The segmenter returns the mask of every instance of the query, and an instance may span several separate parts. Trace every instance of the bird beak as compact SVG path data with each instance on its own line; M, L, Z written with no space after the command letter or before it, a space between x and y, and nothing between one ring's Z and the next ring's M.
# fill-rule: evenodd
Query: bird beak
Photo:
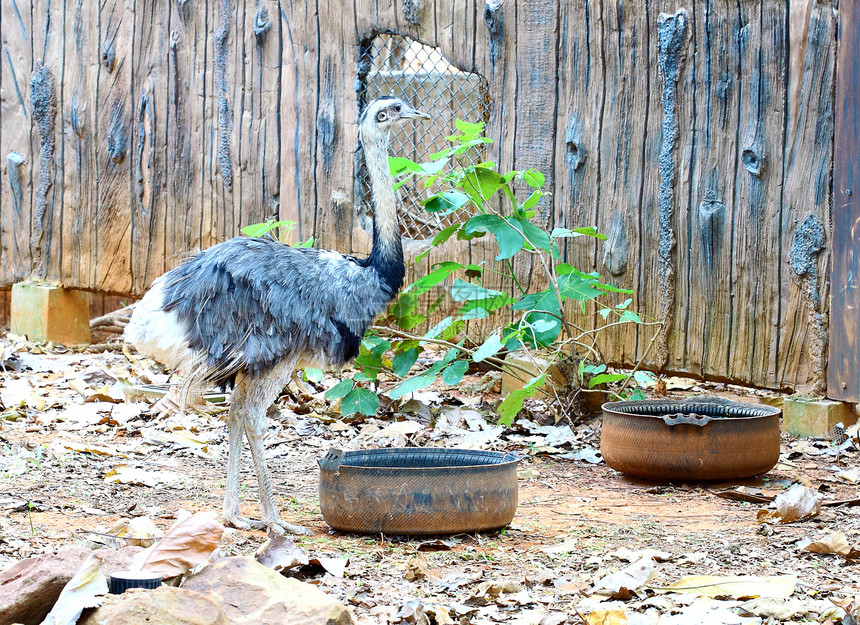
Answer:
M430 117L428 114L409 108L404 108L400 114L401 119L415 118L430 119Z

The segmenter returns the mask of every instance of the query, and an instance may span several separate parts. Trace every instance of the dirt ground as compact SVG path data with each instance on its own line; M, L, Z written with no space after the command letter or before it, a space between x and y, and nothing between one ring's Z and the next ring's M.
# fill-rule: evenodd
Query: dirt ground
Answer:
M558 446L519 425L503 431L488 421L475 425L475 414L491 419L492 390L462 394L441 387L422 394L380 418L346 424L322 398L322 386L315 397L296 400L284 397L270 417L267 451L281 517L314 532L295 541L310 558L331 558L345 564L345 572L308 565L286 573L317 584L346 603L360 622L377 623L666 623L839 622L845 612L833 611L835 603L849 605L860 596L860 569L855 558L803 550L805 543L841 531L852 548L860 547L860 510L857 478L858 444L820 439L792 439L783 433L781 462L764 476L734 483L653 484L630 479L606 466L593 455L599 447L599 419L573 424L568 437ZM115 349L97 353L76 353L3 337L0 348L0 571L20 558L88 541L90 545L124 520L147 515L164 532L182 511L220 510L226 469L226 428L221 414L155 418L147 413L148 403L123 401L123 385L167 381L152 363ZM473 446L524 454L519 471L519 507L511 525L500 531L464 535L415 538L349 535L331 531L319 513L317 460L331 447L347 449L404 445ZM797 577L788 611L762 606L741 593L712 600L665 590L666 586L690 575ZM760 522L756 514L768 505L727 499L716 493L742 485L775 496L796 482L812 488L826 501L847 500L843 505L822 507L816 516L796 523ZM627 568L649 551L653 568L646 583L615 598L593 594L607 575ZM265 540L263 532L226 530L220 549L225 554L252 555ZM757 402L763 392L709 383L684 384L669 395L717 394ZM242 468L242 512L258 517L256 482L248 460ZM694 601L698 608L711 616L691 616ZM453 426L440 432L440 414ZM481 378L476 374L472 388L481 389Z

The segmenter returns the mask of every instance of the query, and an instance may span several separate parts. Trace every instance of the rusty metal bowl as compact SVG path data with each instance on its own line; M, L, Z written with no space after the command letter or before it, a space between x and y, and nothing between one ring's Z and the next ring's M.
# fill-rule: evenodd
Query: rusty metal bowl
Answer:
M775 465L779 457L780 446L779 409L764 405L735 402L719 398L697 398L681 401L654 400L610 402L603 405L603 422L601 430L601 452L607 465L625 474L644 479L662 481L728 480L745 478L765 473Z
M521 458L515 454L461 449L421 448L394 448L343 452L332 448L319 462L320 470L319 490L320 508L325 521L333 528L345 532L404 535L441 534L479 531L500 528L511 522L518 504L517 465Z

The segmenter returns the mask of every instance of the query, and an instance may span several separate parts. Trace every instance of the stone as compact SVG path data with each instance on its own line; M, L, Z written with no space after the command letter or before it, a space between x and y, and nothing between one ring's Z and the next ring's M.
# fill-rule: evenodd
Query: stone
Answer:
M350 625L354 622L351 614L343 604L315 586L290 578L285 577L248 557L230 557L215 562L187 579L181 588L197 592L213 600L220 606L230 623L242 625Z
M784 399L783 406L783 427L791 435L801 437L828 437L833 426L841 422L846 428L854 424L857 420L857 416L851 404L824 399L817 399L796 395Z
M119 550L107 549L92 550L84 548L70 548L21 560L0 573L0 625L10 625L14 623L20 623L24 625L37 625L42 622L53 606L67 582L74 576L87 559L91 553L96 553L102 560L101 570L107 576L114 572L128 569L135 553L140 551L141 547L125 547Z
M98 608L85 614L77 625L138 625L144 623L148 625L228 625L230 622L215 601L199 593L186 589L162 585L155 590L131 589L119 595L108 595L103 604Z
M22 335L33 341L48 342L65 345L76 345L90 342L89 321L89 301L85 292L64 288L54 284L38 282L22 282L13 285L11 299L11 333Z
M505 364L514 364L525 369L529 372L528 376L536 376L547 367L547 359L535 354L531 359L523 351L512 351L505 358ZM528 381L528 377L524 381L514 375L513 367L504 366L501 387L501 397L506 397L510 392L523 388ZM557 366L553 365L548 371L551 377L560 387L566 383L566 379ZM516 369L516 373L522 377L527 375Z

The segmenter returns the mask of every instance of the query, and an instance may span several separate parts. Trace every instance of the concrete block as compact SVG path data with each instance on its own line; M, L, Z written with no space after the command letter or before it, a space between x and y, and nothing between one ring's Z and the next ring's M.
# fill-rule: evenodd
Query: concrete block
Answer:
M801 396L792 396L784 399L783 406L783 427L790 434L794 436L807 437L811 436L822 437L827 437L834 425L841 422L845 427L852 425L857 421L857 416L851 404L824 399L817 399Z
M511 363L525 369L529 372L527 375L517 369L504 366L501 384L501 397L505 397L512 391L520 389L527 383L529 378L537 375L547 367L547 360L535 353L531 359L523 352L515 351L508 354L505 359L506 364ZM566 380L557 366L553 365L549 372L552 379L559 385L565 384ZM516 377L515 373L527 379L523 380Z
M85 292L64 288L54 284L28 281L13 285L11 300L11 333L27 336L31 340L66 345L74 345L90 342L89 324L89 301Z

